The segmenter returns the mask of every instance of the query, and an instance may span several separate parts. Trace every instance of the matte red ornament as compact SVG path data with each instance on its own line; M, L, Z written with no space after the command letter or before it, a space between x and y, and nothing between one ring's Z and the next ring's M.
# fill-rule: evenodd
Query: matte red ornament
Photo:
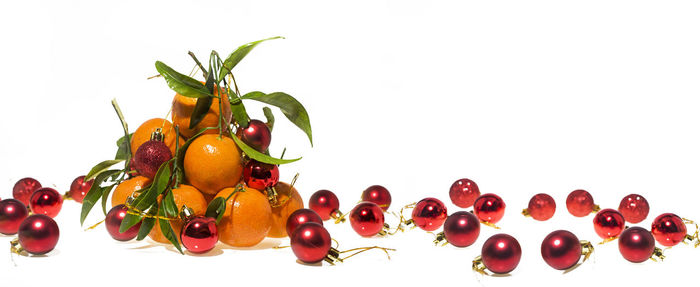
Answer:
M324 221L333 218L340 222L345 220L342 214L339 210L339 201L336 195L332 192L328 190L320 190L311 195L309 201L309 205L310 209L314 210Z
M380 206L372 202L361 202L355 206L349 215L352 228L360 235L364 237L370 237L379 234L386 235L384 219L385 221L384 214Z
M141 222L133 226L122 233L118 232L122 223L128 212L128 208L123 204L120 204L113 207L108 213L105 219L105 225L108 232L113 239L120 241L128 241L133 239L137 237L141 224Z
M623 216L627 222L634 223L638 223L644 220L648 216L649 210L649 205L647 201L643 196L636 194L629 194L622 199L619 206L618 210Z
M291 235L290 239L292 251L299 260L305 263L316 263L325 259L331 249L331 238L329 232L320 224L313 222L309 222L299 225L297 228Z
M478 197L474 204L474 212L477 217L483 222L494 224L501 220L503 218L506 206L502 198L497 195L491 193L487 193L482 195Z
M639 263L643 262L650 258L655 252L655 245L654 238L650 232L644 228L635 226L624 230L618 239L618 245L621 255L630 262Z
M561 270L569 269L570 268L577 264L582 255L584 255L584 262L592 252L593 248L589 241L581 241L571 232L564 230L557 230L546 236L541 245L541 254L545 262L554 269Z
M59 229L57 224L51 217L41 214L36 214L28 217L21 223L18 233L18 241L23 250L26 250L28 253L36 255L46 254L55 248L59 239Z
M33 213L38 214L43 214L48 216L52 218L58 215L62 207L63 198L55 189L51 188L40 188L31 195L30 202L30 208Z
M447 210L444 204L436 198L429 197L417 202L412 212L412 219L413 224L426 231L433 231L439 229L443 224L447 217Z
M687 229L682 218L672 213L664 213L655 218L651 227L651 232L658 243L664 246L670 247L676 245L685 239L687 234Z
M37 180L33 178L28 177L20 179L16 182L13 188L13 197L21 202L26 206L29 206L30 196L31 198L32 193L42 187L41 183Z
M187 220L181 231L180 238L183 245L190 252L198 254L205 253L213 249L216 245L218 241L218 232L215 218L196 216Z
M376 203L384 212L390 207L392 200L390 192L384 187L380 185L372 185L363 191L362 196L362 201L366 201Z
M295 211L290 214L287 220L286 225L286 230L288 235L291 235L294 231L300 225L307 222L316 222L323 226L323 221L319 215L314 211L310 209L303 208Z
M461 178L463 179L459 179L452 184L449 191L449 195L452 203L461 208L467 208L473 206L475 201L481 194L477 185L474 181L466 178Z
M487 269L496 274L504 274L513 271L519 263L522 253L521 246L515 238L506 234L496 234L487 239L482 248L481 255L474 260L472 268L478 272L485 273L483 269Z
M592 213L600 210L600 208L594 203L592 195L585 190L579 189L580 190L575 190L570 193L567 198L566 201L567 210L573 215L577 217L584 217Z
M443 231L437 235L437 239L434 241L437 245L444 237L445 241L457 247L467 247L472 245L477 240L480 233L480 222L476 216L472 213L464 211L459 211L448 216L444 223Z
M277 165L264 163L254 160L250 160L245 166L243 170L243 177L244 181L248 187L261 191L265 190L276 185L279 181L279 170Z
M250 121L248 127L244 128L239 127L236 132L236 136L244 142L244 143L260 152L265 152L268 148L271 142L271 132L267 124L259 120L254 119Z
M172 159L172 153L168 147L162 140L152 139L139 146L134 155L134 162L133 166L140 175L153 179L161 165L171 159Z
M551 218L554 214L556 210L556 204L553 198L547 194L541 193L533 196L530 200L527 209L523 210L523 215L530 216L534 219L540 221L545 221Z
M595 231L600 237L604 239L615 238L621 234L625 227L625 220L623 216L617 210L611 209L603 209L596 214L593 220L593 223Z
M84 181L85 176L79 176L72 182L70 187L69 194L72 199L79 203L82 203L85 196L89 191L94 181L94 178L88 181Z
M8 235L16 234L22 221L28 216L28 211L26 207L23 203L16 199L6 199L1 201L0 202L0 233Z

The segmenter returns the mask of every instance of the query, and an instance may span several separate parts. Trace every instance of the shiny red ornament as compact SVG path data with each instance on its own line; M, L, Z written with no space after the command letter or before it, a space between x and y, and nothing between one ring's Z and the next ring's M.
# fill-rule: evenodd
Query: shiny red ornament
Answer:
M79 176L72 182L70 187L69 194L72 199L79 203L82 203L85 196L89 191L94 181L94 179L88 181L84 181L85 176Z
M134 162L133 166L140 175L153 179L161 165L171 159L173 155L168 146L162 141L156 139L152 139L139 146L134 155Z
M314 222L323 225L323 221L319 215L314 211L310 209L303 208L295 211L290 214L287 220L286 225L286 230L288 235L291 235L298 226L304 223L309 222Z
M248 127L244 128L239 127L237 130L236 135L242 141L249 146L255 149L260 152L265 152L268 148L271 142L271 132L267 124L259 120L254 119L250 121Z
M462 178L454 182L451 186L449 191L449 195L452 203L461 208L467 208L473 206L475 201L481 194L477 185L474 181L466 178Z
M384 187L380 185L372 185L363 191L362 196L362 201L366 201L376 203L384 212L390 207L392 200L390 192Z
M530 199L526 213L536 220L541 221L545 221L553 217L556 210L556 204L553 198L549 195L544 193L540 193L535 195Z
M649 205L647 201L643 196L636 194L629 194L622 199L618 208L618 210L623 216L627 222L634 223L638 223L644 220L648 216L649 210Z
M505 234L496 234L487 239L482 248L481 255L482 262L487 269L496 274L504 274L513 271L518 265L522 255L521 247L518 241L512 236Z
M474 212L477 217L483 222L494 224L501 220L503 218L506 206L505 202L497 195L491 193L487 193L482 195L478 197L474 204Z
M605 239L617 237L621 234L625 227L625 220L623 216L617 210L611 209L603 209L596 214L593 220L593 223L595 231L601 238Z
M290 239L292 251L299 260L305 263L316 263L325 259L331 249L331 238L329 232L320 224L313 222L309 222L299 225L298 227L291 235Z
M28 217L22 222L19 228L18 235L19 243L24 250L31 254L37 255L46 254L55 248L59 239L59 228L55 221L51 217L41 214L36 214Z
M412 212L412 220L415 225L426 231L433 231L439 229L443 224L447 217L447 210L444 204L436 198L428 197L418 202Z
M55 189L51 188L41 188L33 193L30 199L30 208L33 213L38 214L43 214L53 218L58 215L62 207L63 197Z
M567 210L573 215L577 217L584 217L596 211L597 207L594 202L591 194L584 190L578 189L580 190L575 190L570 193L567 198L566 201Z
M571 232L564 230L557 230L546 236L541 245L541 253L544 260L551 267L558 270L564 270L573 267L579 260L582 254L582 248L581 243L577 237Z
M28 216L28 211L26 207L23 203L16 199L6 199L1 201L0 202L0 233L8 235L16 234L22 221Z
M639 263L643 262L650 258L655 253L655 245L654 238L650 232L644 228L635 226L636 227L631 227L622 232L618 239L618 245L621 255L630 262Z
M197 216L187 220L187 222L183 227L181 231L180 238L183 245L188 251L198 254L205 253L213 249L216 245L218 241L218 232L215 218L207 217Z
M372 202L361 202L355 206L349 215L352 228L360 235L364 237L370 237L378 234L382 232L384 228L384 214L380 206Z
M448 216L444 223L443 231L446 241L457 247L467 247L472 245L477 240L480 233L480 223L477 217L472 213L464 211L459 211Z
M31 198L32 193L42 187L41 183L37 180L33 178L28 177L20 179L16 182L13 188L13 197L21 202L26 206L29 206L30 196Z
M682 218L672 213L664 213L655 218L651 227L651 232L658 243L668 247L674 246L683 241L686 237L687 233L687 229Z
M327 220L333 217L337 217L339 213L339 201L336 195L332 192L328 190L320 190L311 195L309 202L309 207L314 211L320 216L323 221Z
M137 237L141 224L141 222L133 226L122 233L118 232L122 223L128 212L128 208L123 204L120 204L113 207L108 213L105 219L105 225L108 232L113 239L120 241L128 241L133 239Z
M245 166L243 170L243 178L248 187L261 191L263 191L267 188L275 186L279 181L279 170L277 165L264 163L254 160L250 160Z

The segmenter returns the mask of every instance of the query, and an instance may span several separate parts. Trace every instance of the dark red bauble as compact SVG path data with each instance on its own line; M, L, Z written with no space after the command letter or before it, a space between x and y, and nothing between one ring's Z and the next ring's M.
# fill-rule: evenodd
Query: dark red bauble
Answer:
M564 230L557 230L546 236L541 245L541 253L545 262L554 269L561 270L567 269L575 265L579 260L582 254L582 247L578 238L571 232Z
M449 195L452 203L461 208L467 208L472 206L477 198L481 195L477 184L473 181L467 178L463 178L456 181L452 184L449 191Z
M651 232L656 240L661 245L669 247L674 246L683 241L687 234L687 229L682 218L672 213L664 213L655 218L651 227Z
M593 198L591 194L584 190L579 189L571 192L567 197L566 202L567 210L573 215L577 217L584 217L592 213L594 209L595 205Z
M384 212L390 207L392 200L390 192L384 187L380 185L372 185L363 191L362 196L362 201L366 201L376 203Z
M19 243L24 250L31 254L37 255L46 254L55 248L59 239L59 228L55 221L51 217L41 214L36 214L28 217L22 222L19 228L18 235Z
M327 230L320 224L313 222L308 222L300 225L298 227L292 234L290 238L290 244L293 252L300 261L307 263L317 263L324 259L331 249L331 237Z
M336 195L332 192L328 190L319 190L312 195L309 200L309 207L319 215L323 221L330 219L332 214L336 212L339 208L339 201Z
M448 216L444 223L443 230L446 241L457 247L467 247L473 244L477 240L480 233L480 223L477 217L472 213L464 211L459 211Z
M243 178L248 187L261 191L264 191L266 188L275 186L279 181L279 170L277 165L264 163L253 160L250 160L245 166L243 170Z
M499 274L509 273L517 267L521 258L522 253L521 246L515 238L506 234L496 234L487 239L482 248L481 254L482 262L491 272Z
M536 220L541 221L545 221L552 218L556 210L556 204L553 198L549 195L544 193L540 193L533 196L529 202L527 210L531 217Z
M482 195L478 197L474 204L474 212L477 217L483 222L495 224L503 218L506 206L502 198L497 195L491 193L487 193Z
M7 235L12 235L17 233L20 225L23 220L28 217L28 211L26 207L23 203L16 199L6 199L1 201L0 202L0 233Z
M619 206L618 210L623 216L627 222L634 223L638 223L644 220L648 216L649 210L649 205L647 201L643 196L636 194L629 194L622 199Z
M300 225L307 222L315 222L323 225L323 221L319 215L314 211L310 209L303 208L296 210L290 214L287 220L286 225L286 230L288 235L291 235L294 231Z
M603 209L596 214L593 220L593 223L595 231L601 238L606 239L619 236L625 227L625 220L623 216L617 210L611 209Z
M236 136L249 146L255 149L260 152L265 152L268 148L271 142L271 132L267 124L259 120L252 119L254 120L250 120L249 124L247 128L237 128Z
M215 218L198 216L190 219L187 222L183 227L181 231L180 238L183 245L190 252L199 254L208 252L214 248L218 241L218 232Z
M412 219L415 225L426 231L433 231L439 229L443 224L447 217L447 210L444 204L436 198L428 197L418 202L412 212Z
M105 219L105 225L108 232L113 239L120 241L128 241L133 239L137 237L141 225L141 221L124 232L120 234L119 230L122 223L127 214L128 208L124 204L120 204L113 207L108 213Z
M95 179L84 182L85 176L78 176L71 184L69 194L72 199L79 203L82 203L85 196L89 191Z
M171 159L173 155L169 148L164 142L157 140L149 140L141 145L136 151L134 155L134 162L133 166L139 174L148 178L153 179L161 165Z
M37 180L33 178L27 177L28 178L23 178L17 181L13 188L13 197L21 202L26 206L29 206L30 196L31 198L32 193L42 187L41 183Z
M385 221L384 214L380 206L372 202L362 202L357 204L350 213L350 222L353 229L360 235L366 237L370 237L376 235L383 230Z
M618 239L618 245L620 252L625 259L631 262L638 263L644 262L651 257L655 249L655 245L654 238L650 232L644 228L635 226L636 227L631 227L622 232Z
M30 208L33 214L43 214L53 218L58 215L62 207L63 199L62 195L58 193L55 189L51 188L40 188L31 195L30 202Z

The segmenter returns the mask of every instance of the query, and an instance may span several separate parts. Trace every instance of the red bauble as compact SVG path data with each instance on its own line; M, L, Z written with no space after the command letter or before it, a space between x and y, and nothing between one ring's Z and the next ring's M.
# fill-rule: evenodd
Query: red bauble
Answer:
M26 207L23 203L16 199L6 199L1 201L0 202L0 233L8 235L16 234L22 221L28 216L28 211Z
M648 216L649 210L649 205L647 201L643 196L636 194L631 194L624 197L620 203L618 210L624 217L627 222L634 223L638 223L644 220Z
M472 213L464 211L458 211L447 217L444 223L443 231L447 242L457 247L467 247L473 244L477 240L480 233L480 223L477 217Z
M567 196L566 202L567 210L573 215L577 217L584 217L590 214L594 211L595 205L593 198L590 193L584 190L574 190Z
M51 188L41 188L33 193L30 199L30 208L33 213L38 214L43 214L48 216L52 218L58 215L62 207L63 198L55 189Z
M19 228L18 235L19 243L24 250L31 254L38 255L47 253L54 249L59 239L59 229L57 224L51 217L41 214L36 214L28 217L22 222Z
M85 196L89 191L94 181L95 180L91 180L84 182L85 176L78 176L71 184L69 194L72 199L79 203L82 203Z
M575 265L579 260L582 254L582 247L578 238L571 232L564 230L557 230L546 236L541 245L541 253L545 262L553 268L559 270L567 269Z
M480 196L480 192L477 184L473 181L467 178L463 178L456 181L452 184L449 191L449 195L452 202L457 206L461 208L467 208L473 206L476 199Z
M362 194L362 201L366 201L376 203L384 212L388 209L391 204L392 200L390 192L384 187L380 185L373 185L364 190Z
M627 229L619 236L618 245L620 252L625 259L631 262L638 263L644 262L651 257L655 249L655 245L654 238L650 232L644 228L635 226Z
M593 223L595 231L601 238L606 239L613 237L617 237L624 230L625 226L625 220L623 216L617 210L611 209L603 209L596 214L593 220Z
M336 213L339 208L339 201L336 195L332 192L328 190L319 190L312 195L309 200L309 207L319 215L323 221L330 219L332 214Z
M124 232L120 234L119 230L122 223L127 214L128 208L124 204L120 204L113 207L108 213L105 219L105 225L108 232L113 239L120 241L128 241L133 239L137 237L141 225L141 221Z
M508 273L515 269L519 263L522 253L521 246L515 238L506 234L496 234L487 239L482 248L481 256L484 266L494 273L501 274Z
M543 193L534 195L529 202L528 206L527 211L532 218L539 221L545 221L551 218L554 214L556 210L556 204L553 198L547 194Z
M267 150L271 142L271 132L268 126L262 121L253 119L252 121L251 119L247 128L238 128L236 134L237 137L241 139L244 143L260 152L263 152Z
M32 193L42 187L41 183L37 180L33 178L27 177L17 181L13 188L13 197L21 202L26 206L29 206L30 196L31 198Z
M506 206L504 201L497 195L491 193L487 193L482 195L478 197L474 204L474 212L477 217L483 222L494 224L501 220L504 215L505 210Z
M309 222L299 225L298 227L292 234L290 238L290 244L293 252L300 261L307 263L316 263L322 261L327 255L331 248L331 237L327 230L320 224L313 222Z
M218 234L216 222L214 218L198 216L189 219L182 229L180 236L181 241L184 247L190 252L199 254L201 253L205 253L213 249L218 241Z
M308 209L303 208L297 210L290 214L287 220L286 224L286 228L287 234L291 236L291 235L296 229L300 225L307 222L315 222L323 225L323 221L319 215L315 211Z
M136 151L134 155L134 162L133 166L140 175L153 179L161 165L171 159L173 155L168 146L164 142L157 140L149 140L141 145Z
M279 170L277 165L264 163L253 160L250 160L245 166L243 170L243 178L248 187L261 191L264 191L266 188L275 186L279 181Z
M353 229L360 235L366 237L371 237L381 232L384 227L384 220L385 220L383 212L380 206L372 202L360 202L350 213L350 222Z
M447 218L447 210L444 204L439 200L435 198L429 197L418 202L412 212L412 219L416 226L426 231L433 231L439 229Z
M656 240L661 245L669 247L674 246L683 241L687 234L687 229L682 218L672 213L664 213L655 218L652 223L651 232Z

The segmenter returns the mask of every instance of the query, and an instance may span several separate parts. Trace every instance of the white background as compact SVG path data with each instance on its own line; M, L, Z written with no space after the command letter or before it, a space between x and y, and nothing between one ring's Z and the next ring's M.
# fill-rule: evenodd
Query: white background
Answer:
M450 214L459 209L449 202L448 187L461 176L476 180L482 191L500 194L508 204L501 231L514 235L523 247L522 261L511 277L497 278L476 275L469 267L485 239L498 231L483 226L479 240L469 248L433 247L431 235L417 230L384 239L363 239L347 225L325 224L343 248L377 245L398 248L389 261L378 252L356 257L339 266L311 267L297 264L291 250L263 249L287 241L267 240L257 251L220 246L208 256L181 256L169 248L149 242L116 243L102 227L84 233L79 225L79 204L67 201L57 219L62 233L57 249L44 257L15 257L16 267L10 259L8 237L0 235L0 279L3 286L53 284L59 281L124 286L164 281L181 286L259 286L356 286L410 283L437 286L504 286L537 284L547 286L592 286L640 283L661 286L694 280L700 250L681 245L668 251L665 263L630 264L619 255L616 242L598 246L592 261L565 275L544 264L539 252L541 240L554 229L568 229L583 239L600 242L592 229L592 216L577 219L566 212L564 198L572 189L587 188L602 207L616 207L623 196L633 192L647 196L652 214L640 225L648 229L654 216L667 211L699 220L700 137L698 133L700 58L698 2L690 1L369 1L183 2L16 1L0 4L0 134L0 197L7 198L15 181L29 175L64 192L75 177L86 173L96 162L112 157L122 130L108 101L117 98L133 131L143 120L166 116L173 94L161 79L145 80L156 73L153 63L158 59L187 74L193 65L186 51L191 50L204 59L212 48L225 55L243 43L281 34L288 39L262 43L234 71L242 91L284 91L298 98L310 112L315 147L279 113L273 137L272 154L288 146L288 156L304 156L302 161L281 167L283 181L301 172L297 185L306 201L315 190L327 188L338 193L343 211L349 211L367 185L382 184L392 191L395 212L400 206L432 195L446 202ZM558 207L554 219L541 223L519 215L531 196L542 191L555 197ZM254 117L262 118L260 106L251 103L248 109ZM96 209L86 223L99 222L101 213Z

